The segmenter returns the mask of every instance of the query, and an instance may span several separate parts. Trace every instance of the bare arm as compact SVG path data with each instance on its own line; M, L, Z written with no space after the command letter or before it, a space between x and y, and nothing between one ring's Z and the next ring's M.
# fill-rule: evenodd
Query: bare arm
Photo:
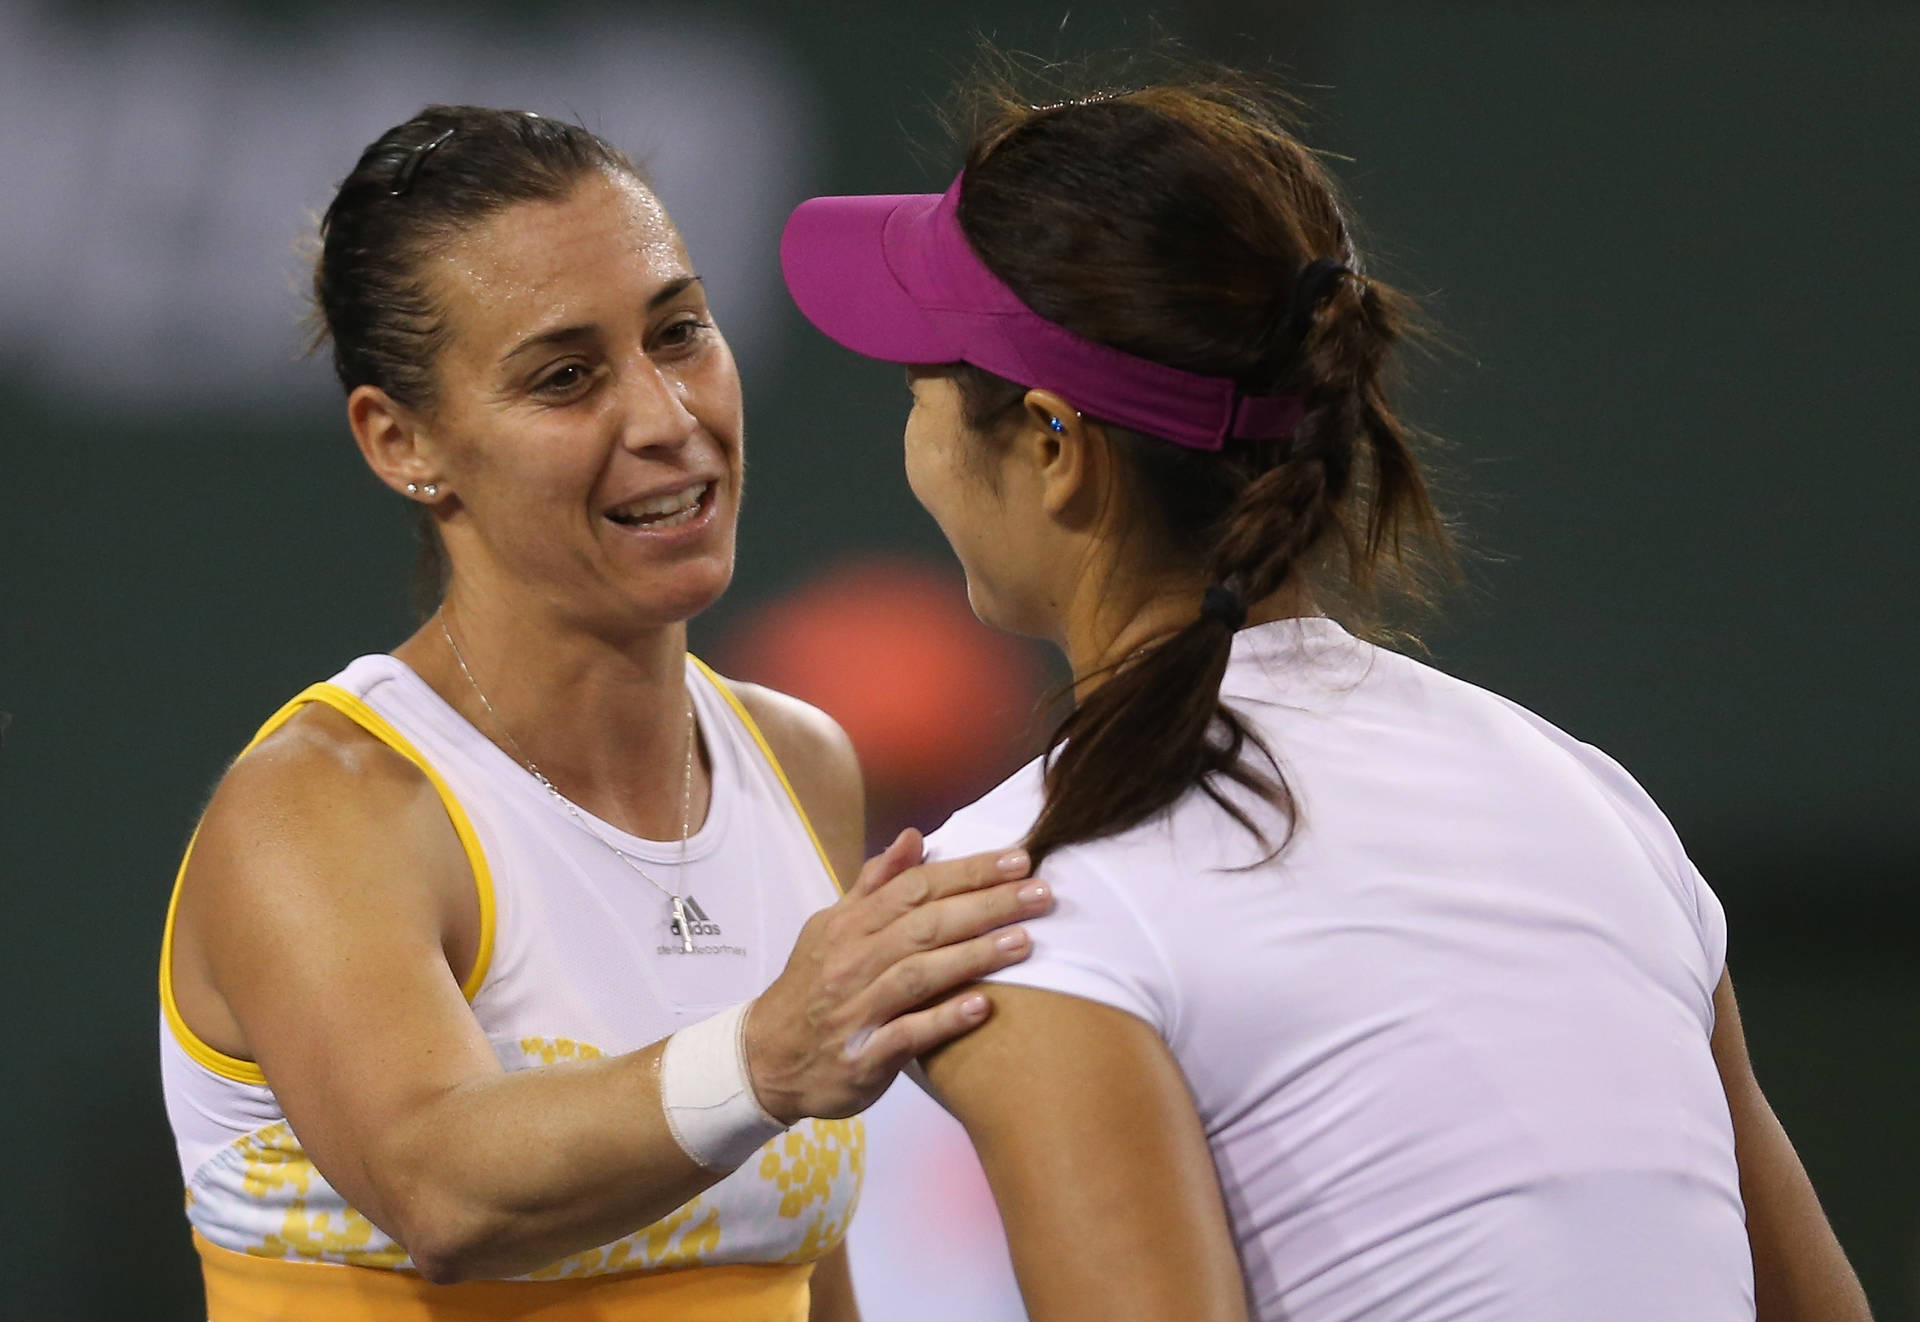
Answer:
M448 955L473 888L458 842L433 790L417 770L327 710L305 711L235 766L210 806L182 889L173 969L187 1010L196 980L232 1029L230 1053L257 1060L315 1165L348 1201L399 1241L432 1280L518 1274L650 1224L720 1178L682 1153L663 1120L657 1076L660 1044L617 1058L505 1073L464 1001ZM978 933L1035 912L989 858L917 869L918 838L910 838L862 872L843 901L809 919L788 969L755 1004L752 1027L776 1071L753 1087L776 1117L851 1114L871 1101L910 1054L977 1023L955 996L921 1012L905 994L931 983L944 992L1015 958ZM866 1052L847 1052L847 1039L878 1025ZM917 939L929 925L937 937L931 948Z
M1209 1148L1184 1079L1166 1046L1146 1023L1119 1010L1075 997L1027 988L993 986L994 1015L982 1030L941 1047L925 1064L940 1098L964 1124L982 1160L1008 1233L1016 1273L1033 1322L1099 1319L1103 1322L1244 1322L1246 1293Z
M1733 1124L1741 1190L1754 1266L1758 1322L1870 1322L1869 1306L1861 1286L1829 1224L1800 1159L1754 1077L1729 973L1724 974L1714 993L1715 1016L1712 1049L1728 1099Z

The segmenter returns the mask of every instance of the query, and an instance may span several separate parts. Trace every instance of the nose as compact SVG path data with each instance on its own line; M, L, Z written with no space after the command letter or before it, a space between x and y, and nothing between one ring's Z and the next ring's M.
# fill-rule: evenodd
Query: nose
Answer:
M625 376L623 396L622 444L636 452L657 448L678 448L685 445L701 426L687 404L687 384L676 374L662 371L660 365L649 356L640 353L629 366Z

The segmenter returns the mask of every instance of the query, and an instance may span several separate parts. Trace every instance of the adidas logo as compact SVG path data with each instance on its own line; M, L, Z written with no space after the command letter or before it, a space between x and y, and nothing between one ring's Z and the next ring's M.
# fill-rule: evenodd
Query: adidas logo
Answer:
M722 928L707 915L692 895L688 894L683 898L690 931L682 933L679 918L670 920L670 929L675 937L716 937L722 935Z

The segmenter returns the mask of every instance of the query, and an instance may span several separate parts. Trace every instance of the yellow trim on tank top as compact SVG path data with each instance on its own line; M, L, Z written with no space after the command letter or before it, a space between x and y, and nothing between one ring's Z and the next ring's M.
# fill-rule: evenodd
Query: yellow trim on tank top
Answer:
M566 1278L552 1281L504 1280L435 1285L410 1272L257 1257L215 1246L195 1230L192 1239L201 1259L210 1322L261 1322L282 1318L323 1318L330 1322L502 1322L536 1315L545 1322L737 1322L807 1322L813 1264L737 1264Z
M479 905L480 933L474 964L461 988L469 1004L477 994L489 969L495 936L496 906L491 872L471 820L441 775L403 735L359 697L331 682L311 685L273 714L240 752L243 757L306 706L317 701L337 711L417 767L435 788L459 839L473 875ZM191 1059L217 1075L246 1084L265 1087L266 1079L257 1064L221 1053L194 1034L177 1009L171 977L173 933L180 891L198 834L197 826L179 866L165 921L160 966L160 997L165 1017L175 1037Z
M837 891L844 894L845 888L819 838L806 811L773 750L754 719L725 681L699 658L688 654L688 658L711 683L740 719L764 756L786 793Z

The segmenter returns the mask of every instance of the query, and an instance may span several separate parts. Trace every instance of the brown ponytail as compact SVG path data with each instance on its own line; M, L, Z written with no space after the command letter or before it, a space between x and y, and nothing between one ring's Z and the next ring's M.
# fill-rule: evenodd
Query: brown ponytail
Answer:
M1229 74L1032 107L1001 91L982 97L969 151L959 220L982 260L1036 312L1084 337L1186 370L1234 378L1248 393L1297 392L1306 412L1288 439L1232 442L1216 455L1109 426L1128 483L1129 510L1152 524L1169 563L1193 566L1248 604L1305 581L1359 629L1374 625L1382 588L1422 601L1429 563L1450 564L1446 532L1430 498L1406 428L1389 409L1383 379L1391 348L1404 336L1410 312L1402 295L1363 274L1329 177L1291 131L1276 98ZM1058 848L1131 828L1198 787L1266 845L1278 847L1224 789L1234 783L1262 795L1292 827L1295 808L1275 755L1218 696L1232 646L1233 621L1196 603L1195 620L1122 663L1062 721L1049 740L1045 806L1026 843L1037 859ZM951 367L972 429L991 439L1024 396L1023 388L962 363Z

